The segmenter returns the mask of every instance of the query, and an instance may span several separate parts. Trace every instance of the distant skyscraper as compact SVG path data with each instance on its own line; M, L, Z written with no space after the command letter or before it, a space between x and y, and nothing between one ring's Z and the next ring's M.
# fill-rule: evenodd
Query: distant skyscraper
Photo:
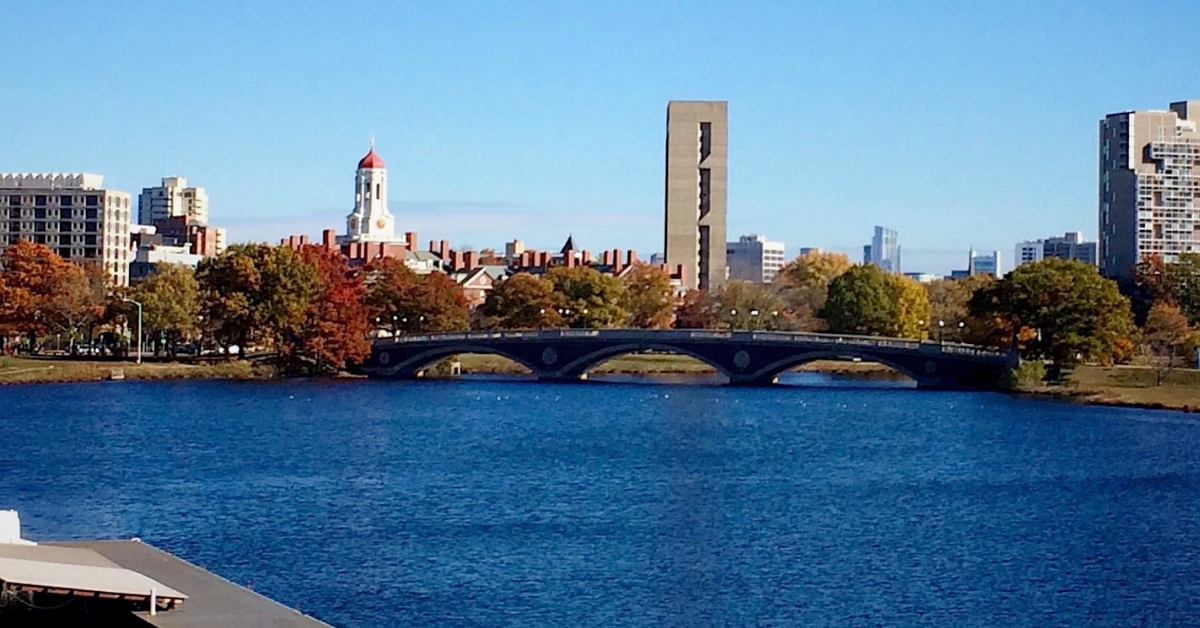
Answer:
M998 251L994 251L989 255L980 254L971 249L969 254L967 274L970 276L981 275L988 275L998 278L1002 275L1001 258L1001 253Z
M723 101L670 101L667 108L667 125L665 181L665 225L664 242L666 263L671 267L682 266L684 273L684 285L688 288L711 289L720 287L726 279L727 126L727 103Z
M1017 243L1014 260L1018 266L1048 258L1074 259L1093 265L1097 265L1098 257L1098 242L1084 241L1081 232L1067 232L1062 236L1051 237L1043 240L1036 240Z
M874 264L888 272L901 273L901 250L898 241L898 232L876 225L871 244L864 246L864 263Z
M144 188L138 198L138 224L148 225L170 218L185 218L188 225L207 225L209 218L208 200L205 187L189 187L186 178L179 176L163 177L161 186Z
M1105 276L1130 279L1135 265L1146 255L1157 254L1170 263L1177 260L1180 253L1200 253L1200 100L1171 103L1169 111L1129 111L1107 115L1100 123L1099 220L1099 265Z
M736 241L728 243L726 251L729 271L729 279L762 283L768 283L774 280L780 269L784 266L785 252L785 243L769 241L765 236L751 234L742 236Z

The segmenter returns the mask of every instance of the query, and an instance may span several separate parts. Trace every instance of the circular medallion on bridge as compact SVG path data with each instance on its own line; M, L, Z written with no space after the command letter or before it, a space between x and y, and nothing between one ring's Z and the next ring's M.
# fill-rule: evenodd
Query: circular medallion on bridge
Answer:
M387 352L381 352L378 356L378 363L385 365L389 363L391 358L390 354Z
M551 347L547 347L542 353L541 358L544 364L548 365L552 365L557 362L558 358L557 351Z
M751 359L749 354L744 350L738 350L734 356L734 364L740 369L745 369L750 365Z
M927 374L934 374L937 369L937 364L933 361L927 361L924 367Z

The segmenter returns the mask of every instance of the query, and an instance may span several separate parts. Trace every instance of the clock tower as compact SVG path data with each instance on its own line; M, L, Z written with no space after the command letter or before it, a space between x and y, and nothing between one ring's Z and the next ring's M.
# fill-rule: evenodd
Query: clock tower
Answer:
M397 237L395 233L395 220L387 206L388 187L386 166L383 160L374 150L373 141L370 150L358 163L355 180L355 206L353 211L347 218L347 228L345 237L338 238L340 242L402 242L404 237Z

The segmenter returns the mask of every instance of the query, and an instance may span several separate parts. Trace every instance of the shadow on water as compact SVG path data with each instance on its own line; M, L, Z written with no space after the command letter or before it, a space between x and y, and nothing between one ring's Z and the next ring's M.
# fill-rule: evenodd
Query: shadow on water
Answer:
M788 372L780 375L777 386L816 388L857 389L916 389L916 382L907 378L890 378L811 372ZM589 374L587 381L580 383L661 385L678 386L723 386L728 380L720 374L712 373L636 374L606 373L602 374ZM473 374L450 378L437 378L444 381L507 382L537 383L537 379L530 375L510 374Z

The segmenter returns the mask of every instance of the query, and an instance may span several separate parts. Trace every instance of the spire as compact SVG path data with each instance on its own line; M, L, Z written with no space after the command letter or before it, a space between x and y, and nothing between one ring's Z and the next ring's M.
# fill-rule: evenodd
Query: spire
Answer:
M573 242L573 235L569 235L569 236L565 243L560 252L565 255L567 253L575 251L575 246Z

